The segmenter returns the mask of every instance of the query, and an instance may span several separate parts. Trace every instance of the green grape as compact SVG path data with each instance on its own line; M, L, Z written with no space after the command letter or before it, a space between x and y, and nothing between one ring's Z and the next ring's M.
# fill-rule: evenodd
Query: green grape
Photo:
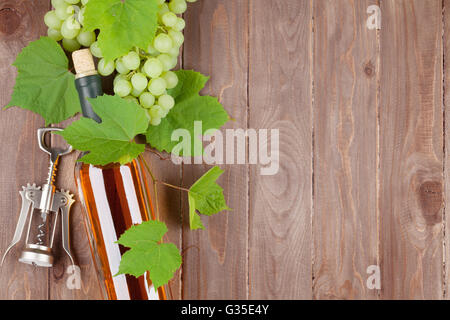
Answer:
M145 63L143 67L143 70L145 74L151 78L156 78L160 76L163 71L163 65L161 61L159 59L155 58L149 58Z
M139 97L143 92L145 90L138 90L135 88L133 88L131 94L131 95L135 97Z
M131 93L132 89L131 83L129 81L120 79L122 80L118 80L114 85L114 93L121 97L123 97L127 96Z
M170 10L167 4L165 3L163 3L160 8L158 12L159 17L162 17L165 13L170 12Z
M151 117L150 124L154 126L158 126L161 122L161 118L155 118Z
M172 89L176 87L178 83L178 79L177 75L173 72L171 71L167 71L160 77L162 78L166 81L167 87L167 89Z
M47 12L44 17L44 23L50 28L58 30L60 29L63 22L63 21L58 18L54 10Z
M193 3L197 1L198 0L185 0L188 2Z
M101 50L98 45L98 42L96 41L92 43L90 47L90 52L91 50L92 55L98 58L102 58L103 56Z
M63 36L61 34L59 30L49 28L47 32L48 36L52 39L56 41L59 41L63 39Z
M131 71L127 68L126 68L121 58L120 58L116 60L116 70L121 74L127 74Z
M164 114L164 112L162 108L158 105L153 105L150 109L150 114L152 119L155 118L162 118L162 117Z
M133 102L137 104L139 104L139 102L137 98L132 96L125 96L127 97L123 97L123 99L129 101Z
M155 97L150 93L149 92L145 92L141 94L139 98L141 106L145 108L149 108L154 105L155 101Z
M63 4L55 8L55 13L57 17L61 20L65 20L66 19L73 14L73 10L72 6L71 6L66 3Z
M80 26L79 22L74 19L71 17L64 21L61 27L61 33L65 39L74 39L79 34L81 26Z
M80 2L80 0L65 0L65 2L67 2L69 4L76 4Z
M161 78L155 78L151 80L150 81L148 85L148 91L155 96L159 96L165 93L167 86L165 80Z
M87 4L89 0L81 0L82 5L86 5Z
M147 87L148 83L147 77L142 73L137 73L132 76L131 81L133 88L134 88L141 92Z
M127 80L127 76L122 74L117 74L113 81L114 86L115 85L117 81L122 80Z
M64 5L65 6L68 4L63 0L51 0L51 3L54 9L55 8L60 7Z
M84 22L84 17L85 7L83 7L78 13L78 20L83 26Z
M157 59L162 63L163 67L163 71L167 71L171 70L174 67L172 58L170 55L166 54L160 54Z
M165 26L170 27L172 27L176 25L178 18L173 12L168 12L164 14L161 19Z
M63 48L69 52L72 52L77 50L80 49L81 46L76 39L70 39L64 38L62 41Z
M165 0L158 0L158 5L163 5L165 2Z
M173 47L172 47L170 51L166 53L169 55L173 57L178 58L180 52L180 48L175 46Z
M187 8L187 5L185 0L171 0L169 4L169 9L176 14L181 14L185 12Z
M168 34L172 40L174 45L174 46L181 47L181 46L184 42L184 36L180 31L170 30L169 30Z
M149 44L148 49L147 47L147 51L150 55L155 56L157 56L161 53L155 49L152 44Z
M167 53L173 46L173 42L170 36L164 33L160 33L162 34L157 35L154 40L153 43L154 48L160 52L165 53Z
M115 69L115 65L114 61L105 62L107 61L103 58L99 60L98 66L97 68L99 73L103 76L107 76L113 73Z
M158 105L161 106L162 109L168 112L170 110L174 107L175 103L175 101L173 97L169 95L165 94L167 95L161 95L158 99Z
M185 25L185 20L179 17L177 18L177 22L172 28L172 29L178 31L182 31L185 27L186 23Z
M130 51L129 53L121 58L121 60L126 68L130 70L134 70L138 68L140 64L140 58L138 54L134 51Z
M94 32L90 31L83 31L79 33L77 37L77 41L82 45L86 47L88 47L93 43L95 42L96 38L96 36Z

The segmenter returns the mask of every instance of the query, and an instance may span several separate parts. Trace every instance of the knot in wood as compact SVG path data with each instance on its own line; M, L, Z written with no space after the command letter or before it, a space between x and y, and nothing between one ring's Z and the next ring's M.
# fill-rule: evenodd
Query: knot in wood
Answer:
M375 68L372 62L373 61L370 61L366 63L364 67L364 73L369 77L373 77L375 73Z
M15 9L11 8L1 8L0 11L0 32L7 35L11 35L12 34L16 31L20 24L21 20L19 15Z
M420 204L422 211L423 216L428 226L429 225L433 225L441 222L441 210L443 202L442 183L438 181L426 181L420 185L419 192L419 198Z

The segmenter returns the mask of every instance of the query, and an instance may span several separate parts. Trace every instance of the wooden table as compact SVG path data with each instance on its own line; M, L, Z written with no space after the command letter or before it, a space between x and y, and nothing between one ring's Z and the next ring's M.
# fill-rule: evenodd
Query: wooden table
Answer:
M450 89L445 90L450 77L449 64L443 60L450 51L450 0L200 0L187 11L182 67L197 70L212 76L203 93L218 96L234 120L226 128L280 129L280 172L273 176L261 176L258 165L223 165L226 172L220 181L232 212L204 218L205 231L189 231L187 195L161 187L160 191L164 217L169 226L171 239L183 251L184 265L171 283L175 298L194 299L267 299L446 299L449 295L450 219L444 212L450 194L450 163L445 153L450 149L449 113ZM0 177L0 252L4 251L12 237L20 208L19 188L28 182L43 183L47 172L47 157L38 150L35 136L37 128L44 126L43 120L29 111L14 108L0 112L1 162ZM72 215L73 250L82 270L82 290L70 290L66 288L68 259L62 255L52 269L33 268L16 262L20 249L14 249L0 273L0 299L97 299L99 293L78 201ZM0 105L9 103L16 72L11 64L24 45L46 33L42 17L50 7L50 0L0 0ZM160 178L170 183L187 187L210 167L203 165L175 165L150 153L147 157ZM73 169L75 157L63 159L58 175L58 185L75 191ZM369 30L366 25L368 6L375 4L381 6L382 30ZM379 266L381 273L381 290L369 289L367 268L372 265Z

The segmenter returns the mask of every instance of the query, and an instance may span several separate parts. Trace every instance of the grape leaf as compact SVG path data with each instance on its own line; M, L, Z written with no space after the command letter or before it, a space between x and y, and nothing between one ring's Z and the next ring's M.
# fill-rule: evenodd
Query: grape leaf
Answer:
M149 276L156 290L158 288L168 283L173 277L175 272L181 265L182 259L178 249L173 243L159 243L164 235L167 231L167 227L163 222L155 221L146 221L139 225L134 226L129 229L119 238L118 243L130 248L122 257L119 268L118 274L129 274L138 277L149 271Z
M64 130L57 133L63 136L68 143L78 150L91 152L80 159L80 161L96 165L104 165L116 162L122 164L128 163L137 157L141 153L145 151L145 145L133 142L136 135L145 133L148 125L148 120L145 110L140 107L134 102L127 101L117 96L112 96L104 95L90 100L94 110L103 121L98 123L91 119L86 118L82 118L74 122Z
M166 151L170 153L179 142L171 140L172 132L177 129L185 129L189 131L191 138L191 150L187 150L188 154L185 153L184 156L199 155L194 152L194 141L201 138L194 136L194 121L202 121L202 135L206 130L213 129L218 129L222 126L229 120L229 116L217 99L217 98L209 96L200 96L199 92L205 85L208 80L208 78L197 72L184 70L175 71L179 79L178 86L167 92L174 97L176 103L174 107L162 121L160 125L156 126L149 126L146 136L148 144L160 151Z
M68 69L68 60L64 52L57 42L47 37L41 37L40 39L32 42L19 53L16 60L13 64L17 69L18 73L11 100L6 107L17 106L34 112L42 116L45 120L46 124L51 123L58 123L69 118L81 110L80 104L74 82L74 76Z
M84 27L89 30L99 29L98 44L105 59L109 61L126 54L135 47L146 49L153 39L157 29L157 14L159 9L157 0L90 0L85 7L84 20Z
M197 212L204 215L211 216L223 210L231 210L227 205L223 193L223 189L215 181L225 172L218 167L215 166L206 173L198 180L193 184L188 193L189 208L190 226L191 230L198 229L204 229L204 227Z

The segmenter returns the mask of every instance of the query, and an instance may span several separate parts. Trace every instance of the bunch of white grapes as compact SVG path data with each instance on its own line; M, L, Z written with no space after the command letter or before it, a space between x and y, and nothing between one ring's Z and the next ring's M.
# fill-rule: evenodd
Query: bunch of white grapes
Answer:
M159 9L158 16L158 26L155 38L147 48L136 48L125 55L113 61L105 60L96 40L96 33L83 29L84 11L86 3L90 0L50 0L54 9L48 12L43 19L48 28L48 36L57 41L62 41L63 48L70 52L77 50L82 46L90 48L92 54L99 59L97 68L99 73L104 76L108 76L116 72L114 80L114 93L123 98L135 102L145 109L151 125L156 126L160 124L162 120L175 105L174 98L166 92L176 87L178 83L178 76L171 70L176 67L181 46L184 42L184 36L182 32L185 27L185 21L180 15L186 11L188 2L194 2L198 0L158 0Z

